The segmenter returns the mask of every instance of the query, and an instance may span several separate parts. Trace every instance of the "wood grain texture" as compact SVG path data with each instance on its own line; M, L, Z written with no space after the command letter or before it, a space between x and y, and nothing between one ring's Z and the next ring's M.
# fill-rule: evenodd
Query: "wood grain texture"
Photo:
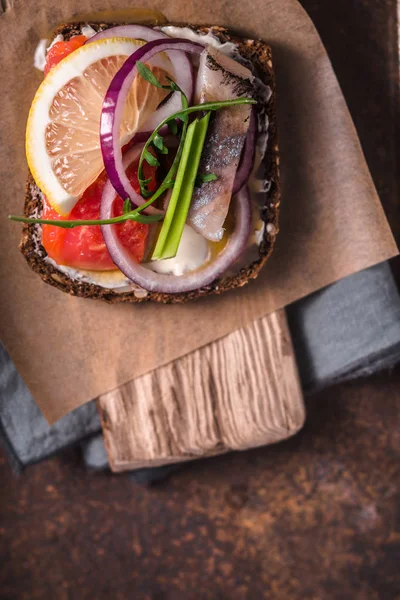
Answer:
M305 415L297 368L284 310L271 314L221 339L99 397L97 402L102 422L104 437L112 470L118 471L183 461L222 453L232 450L242 450L276 442L291 436L302 427Z

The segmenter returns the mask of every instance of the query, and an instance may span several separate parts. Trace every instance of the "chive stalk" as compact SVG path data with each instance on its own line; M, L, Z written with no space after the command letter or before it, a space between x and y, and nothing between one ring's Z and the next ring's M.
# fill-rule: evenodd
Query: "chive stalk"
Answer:
M172 194L165 217L152 258L152 260L157 260L170 258L176 255L179 245L189 209L207 131L211 114L209 111L201 120L197 119L191 123L188 128L185 143Z

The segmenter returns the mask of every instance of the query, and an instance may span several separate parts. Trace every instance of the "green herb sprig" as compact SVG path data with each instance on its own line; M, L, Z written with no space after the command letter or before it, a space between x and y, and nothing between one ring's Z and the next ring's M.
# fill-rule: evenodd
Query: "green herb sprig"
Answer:
M177 171L182 152L184 141L186 136L187 122L184 122L179 146L173 162L167 175L164 180L154 194L148 191L147 185L150 181L144 178L143 167L144 160L151 166L155 166L153 155L148 151L151 145L162 154L168 154L168 149L164 143L163 137L159 133L161 126L156 129L145 144L140 157L138 169L138 178L141 195L146 198L152 196L153 202L165 192L169 188L173 186L173 179ZM167 89L171 92L181 92L182 109L188 108L188 101L186 96L181 89L171 78L167 77L170 83L167 85L161 84L150 69L143 63L139 61L137 64L138 72L143 79L159 88ZM178 126L176 120L171 120L167 122L176 133L178 132Z
M108 219L96 220L56 220L9 215L8 218L10 220L27 224L46 224L68 229L80 226L88 226L114 224L122 223L129 220L138 222L144 224L151 224L159 221L163 219L163 214L151 215L141 215L139 211L145 210L143 209L147 207L143 205L133 211L125 212L122 215ZM131 200L127 199L124 204L124 210L126 205Z
M189 209L191 199L209 122L211 114L209 111L201 120L197 119L190 124L188 128L182 155L177 174L176 180L165 217L152 258L152 260L157 260L170 258L176 255L179 245Z
M132 203L128 197L124 202L122 215L108 219L88 220L56 220L9 215L10 220L27 224L47 224L67 229L82 226L117 224L130 220L145 224L150 224L158 222L164 219L164 214L144 215L140 214L168 189L173 188L184 150L186 137L189 125L189 115L200 111L205 112L207 116L193 122L193 132L191 132L191 141L186 148L187 155L185 165L189 164L190 176L185 184L183 176L186 172L182 165L179 181L179 188L176 193L177 199L167 211L166 219L170 225L164 229L163 239L153 257L159 256L163 258L174 255L178 248L194 185L198 186L217 179L215 174L198 174L197 171L210 115L210 111L215 111L226 107L257 103L253 98L241 98L223 101L209 102L189 107L187 97L178 85L168 76L169 84L161 84L150 70L143 63L137 62L138 73L152 85L175 92L181 92L182 109L164 119L151 134L143 148L140 158L138 172L138 177L142 196L149 199L144 203L132 211ZM165 125L174 136L179 132L178 121L183 122L178 149L173 162L165 178L157 190L153 193L148 191L147 186L152 178L145 179L143 172L143 161L156 168L160 165L159 160L149 150L150 146L162 154L168 154L168 148L159 132ZM189 157L194 158L194 162L189 162ZM175 215L176 206L180 207Z
M218 178L216 174L215 173L201 174L198 173L196 177L195 183L195 187L200 187L205 183L217 180Z

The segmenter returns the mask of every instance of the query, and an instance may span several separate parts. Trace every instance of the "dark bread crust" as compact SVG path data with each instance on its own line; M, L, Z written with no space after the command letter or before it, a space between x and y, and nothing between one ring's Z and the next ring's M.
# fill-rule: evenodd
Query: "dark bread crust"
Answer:
M152 301L164 303L181 303L204 296L221 293L245 285L251 279L256 278L260 270L272 252L278 228L279 207L280 201L279 158L277 139L275 107L275 80L272 65L272 49L265 43L259 40L246 40L231 34L224 27L204 26L195 28L199 32L204 33L211 32L223 42L231 41L236 44L242 57L251 61L261 81L272 89L272 94L266 109L269 121L267 152L264 159L266 179L272 182L266 197L265 205L261 208L260 217L269 227L265 227L264 236L259 248L259 258L244 268L236 275L219 279L209 285L194 291L180 294L163 294L150 292L144 297L137 297L134 291L120 292L72 279L44 260L46 252L38 239L38 227L34 225L25 225L23 229L20 248L30 267L41 276L44 281L71 295L88 298L100 299L110 303L128 302L132 303ZM26 190L24 212L27 217L35 213L40 215L42 210L41 193L29 172ZM82 22L59 26L53 35L62 34L66 40L81 31ZM112 27L113 24L90 24L96 31Z

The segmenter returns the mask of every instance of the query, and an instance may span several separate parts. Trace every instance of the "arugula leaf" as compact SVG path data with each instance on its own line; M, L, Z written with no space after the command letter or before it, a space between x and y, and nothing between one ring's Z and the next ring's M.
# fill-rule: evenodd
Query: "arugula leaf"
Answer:
M188 118L188 114L189 113L181 111L183 112L175 113L174 117L184 122L187 122ZM198 110L200 110L199 108Z
M132 211L132 209L131 202L129 198L126 198L123 205L123 214L126 214Z
M177 91L181 93L182 94L184 94L183 90L180 87L175 81L168 76L166 74L166 78L170 83L170 89L173 91Z
M154 138L152 142L156 149L157 149L163 154L168 154L168 149L165 145L163 139L163 137L157 133Z
M156 157L147 150L144 153L144 160L151 166L156 167L160 166L160 164Z
M139 61L136 64L138 72L143 79L153 85L159 88L163 88L166 87L162 85L158 80L150 69L143 63Z
M175 119L172 120L167 123L167 125L169 130L172 134L173 135L177 135L178 131L178 125Z
M151 194L153 193L148 190L148 183L152 181L152 177L151 177L147 179L140 179L140 177L138 177L141 189L141 194L144 198L148 198L153 195Z
M178 169L183 149L185 138L186 137L187 123L185 123L182 128L178 149L172 164L164 180L159 187L146 204L141 206L138 211L142 210L144 205L149 205L159 197L170 187L169 183L175 176ZM153 139L159 132L162 126L169 122L168 116L154 131L145 144L140 157L138 170L139 178L139 182L141 177L143 178L143 172L142 165L144 158L144 154L147 150ZM186 96L182 93L181 100L183 109L188 109L188 102ZM141 183L141 195L148 198L150 194L146 190L145 191Z
M203 183L214 181L218 179L217 175L213 173L205 174L200 174L198 173L196 177L195 184L196 187L201 187Z
M171 80L170 87L172 91L181 91L179 87L175 82Z

